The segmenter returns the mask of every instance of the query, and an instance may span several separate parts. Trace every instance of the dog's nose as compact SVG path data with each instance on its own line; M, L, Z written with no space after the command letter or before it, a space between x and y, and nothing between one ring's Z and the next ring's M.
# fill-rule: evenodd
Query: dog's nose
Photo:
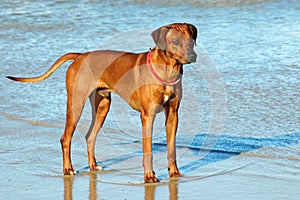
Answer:
M196 62L197 56L197 54L193 51L189 53L188 60L190 63Z

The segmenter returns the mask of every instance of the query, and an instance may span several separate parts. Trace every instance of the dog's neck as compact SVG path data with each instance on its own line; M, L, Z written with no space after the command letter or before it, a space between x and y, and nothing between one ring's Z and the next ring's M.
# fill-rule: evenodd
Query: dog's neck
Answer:
M181 79L183 71L183 65L176 60L176 59L172 58L169 56L163 51L157 48L155 48L149 51L147 55L147 63L149 66L151 73L153 74L155 78L165 85L166 85L170 86L175 85L181 81ZM163 63L160 61L164 61ZM159 58L159 63L158 61Z

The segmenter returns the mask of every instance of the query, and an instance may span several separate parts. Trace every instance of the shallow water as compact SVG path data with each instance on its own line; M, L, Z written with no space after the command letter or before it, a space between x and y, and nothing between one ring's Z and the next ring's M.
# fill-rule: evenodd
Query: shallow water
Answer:
M0 56L2 60L0 67L1 76L0 81L0 162L1 166L0 197L7 199L84 199L202 199L297 199L300 194L298 190L300 183L300 83L300 1L234 1L211 3L190 0L184 3L177 1L124 1L117 3L102 1L83 1L76 3L65 1L0 1ZM105 170L100 173L89 173L87 169L87 159L86 146L84 137L90 122L90 110L87 104L72 143L72 154L73 164L80 174L75 177L62 177L62 162L59 140L64 128L66 95L64 83L66 63L46 81L36 84L27 84L12 82L6 79L5 75L24 76L34 76L43 73L61 55L68 52L83 52L98 49L115 49L139 52L146 51L154 45L150 35L152 31L161 26L175 22L190 22L198 27L197 63L186 66L183 79L184 95L180 110L180 122L177 139L178 146L177 153L178 166L185 176L177 180L169 180L167 174L166 148L163 117L160 113L156 119L154 131L154 166L161 183L156 185L143 185L143 178L140 125L139 114L128 107L118 96L114 95L111 111L97 141L96 152L97 158Z

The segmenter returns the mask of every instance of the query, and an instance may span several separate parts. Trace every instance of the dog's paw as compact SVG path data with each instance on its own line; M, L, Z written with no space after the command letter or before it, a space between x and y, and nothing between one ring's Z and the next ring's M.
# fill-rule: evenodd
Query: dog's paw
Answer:
M76 175L76 170L75 170L72 168L68 169L64 169L64 175Z
M180 172L178 170L177 172L169 173L171 179L172 178L178 177L182 176Z
M178 169L176 165L175 164L173 165L168 168L169 174L169 175L171 178L176 177L180 177L181 175L181 174Z
M103 169L103 167L97 164L95 159L93 159L92 162L89 163L90 172L91 171L102 171Z
M92 171L103 171L103 167L98 165L94 166L91 168L89 169Z
M158 183L159 181L155 176L155 172L153 171L148 171L150 172L145 172L144 178L144 182L147 183Z

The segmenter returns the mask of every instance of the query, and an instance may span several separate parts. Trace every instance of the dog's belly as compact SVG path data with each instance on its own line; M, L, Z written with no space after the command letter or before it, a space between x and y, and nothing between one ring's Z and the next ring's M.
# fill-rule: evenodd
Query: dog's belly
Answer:
M98 88L97 91L99 95L105 98L109 97L111 92L112 92L112 90L108 88Z

